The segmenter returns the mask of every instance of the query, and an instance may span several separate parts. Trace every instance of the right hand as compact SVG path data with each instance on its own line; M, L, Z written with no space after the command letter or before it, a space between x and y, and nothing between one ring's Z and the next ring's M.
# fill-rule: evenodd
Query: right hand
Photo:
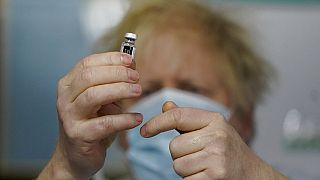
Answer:
M129 55L118 52L112 52L108 53L98 54L88 56L75 66L73 70L59 81L58 87L57 108L59 116L60 134L59 141L53 159L65 169L71 178L80 179L84 179L89 178L103 166L106 155L106 150L110 145L114 139L117 132L133 128L139 125L142 121L142 115L137 113L128 113L122 114L120 107L116 104L119 100L138 97L141 93L141 86L137 83L139 79L139 75L137 71L130 68L133 62Z

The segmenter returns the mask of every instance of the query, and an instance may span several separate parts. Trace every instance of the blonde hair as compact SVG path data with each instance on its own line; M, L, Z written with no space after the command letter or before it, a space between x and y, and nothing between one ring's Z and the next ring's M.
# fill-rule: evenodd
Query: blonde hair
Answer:
M231 97L231 105L234 111L243 112L253 107L262 97L264 93L268 88L268 81L270 77L271 66L256 54L248 42L248 37L246 31L238 24L234 22L217 12L193 1L187 0L135 0L133 4L124 18L111 32L107 32L100 40L97 47L101 51L118 51L124 36L125 32L137 32L139 28L168 29L172 24L168 27L168 23L184 24L183 29L189 24L185 23L195 24L201 28L196 29L198 34L208 41L213 51L217 51L222 58L219 61L219 66L226 80L225 85Z

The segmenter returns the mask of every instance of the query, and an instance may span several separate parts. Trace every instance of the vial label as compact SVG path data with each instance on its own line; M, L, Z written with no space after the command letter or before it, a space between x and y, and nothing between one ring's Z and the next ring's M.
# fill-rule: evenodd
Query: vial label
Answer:
M123 47L122 45L121 52L126 53L132 56L132 59L134 59L135 49L135 47L133 46L124 45Z
M124 46L122 52L126 53L132 56L133 54L134 47L126 46Z

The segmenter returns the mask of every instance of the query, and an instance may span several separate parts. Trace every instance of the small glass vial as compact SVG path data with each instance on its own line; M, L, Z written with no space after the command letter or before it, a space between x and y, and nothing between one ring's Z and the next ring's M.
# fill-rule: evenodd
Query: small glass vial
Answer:
M122 42L120 51L124 53L126 53L130 55L131 55L132 59L134 59L136 49L135 44L136 38L137 40L137 35L133 33L126 33L125 36L125 40Z

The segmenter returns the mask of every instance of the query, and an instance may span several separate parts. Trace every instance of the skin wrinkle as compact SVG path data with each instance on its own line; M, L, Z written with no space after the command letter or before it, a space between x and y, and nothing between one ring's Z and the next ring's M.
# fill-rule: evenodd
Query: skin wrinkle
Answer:
M197 145L198 145L201 139L201 136L197 136L193 138L192 141L192 145L196 146Z
M223 146L218 146L217 144L216 137L211 133L207 133L209 134L204 134L197 136L192 139L192 143L191 144L195 146L199 146L204 148L203 149L206 147L211 147L216 148L215 150L217 151L212 151L216 154L219 154L220 151L217 150L223 148ZM224 149L223 151L225 151Z

